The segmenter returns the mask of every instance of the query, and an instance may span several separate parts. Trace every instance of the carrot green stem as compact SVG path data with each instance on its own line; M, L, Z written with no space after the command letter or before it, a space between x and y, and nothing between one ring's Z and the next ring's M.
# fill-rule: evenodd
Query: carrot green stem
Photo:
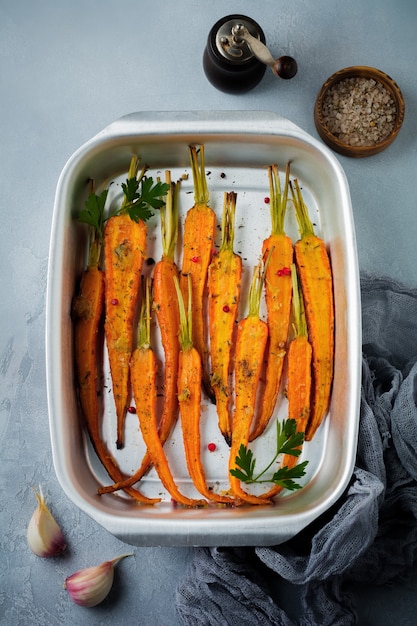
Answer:
M297 336L308 336L306 319L305 315L304 302L299 281L298 280L297 272L295 264L291 264L291 273L293 292L293 303L294 325L295 330Z
M284 224L285 206L283 212L282 207L282 198L279 174L278 169L276 165L273 165L268 168L268 173L270 192L270 209L272 228L272 235L284 234Z
M180 319L179 340L182 351L193 348L192 333L192 310L191 277L188 273L188 295L189 293L187 311L186 310L184 301L179 284L178 278L174 275L174 283L177 294L178 300Z
M281 191L281 187L278 166L274 165L268 167L268 173L270 192L270 198L271 230L272 235L285 235L284 225L288 196L289 181L290 163L287 162L285 183L283 192Z
M259 317L261 299L266 271L273 249L271 249L265 262L263 264L262 260L254 267L253 274L250 286L248 299L249 305L248 317Z
M209 194L206 181L204 159L204 147L202 144L198 151L196 146L189 146L192 172L194 184L194 199L196 204L207 204L209 199ZM200 163L198 158L200 155Z
M137 155L133 155L131 159L129 168L128 173L128 181L133 179L137 179L137 183L140 183L149 167L148 165L144 165L140 173L139 172L140 160ZM121 213L127 212L129 205L133 202L125 193L120 210L120 214Z
M224 199L224 209L222 215L222 239L219 252L230 250L233 251L234 241L234 232L235 216L237 193L233 192L226 192Z
M149 349L151 342L151 312L152 290L152 279L148 276L144 281L142 302L140 312L138 331L138 348L143 349Z
M308 236L314 235L314 228L309 216L308 209L303 199L302 195L297 179L294 179L293 184L290 182L289 184L291 192L293 202L296 208L296 215L299 227L300 233L301 238Z
M163 255L168 259L173 260L177 241L178 231L178 205L179 183L172 182L170 171L166 171L166 182L169 186L165 201L165 205L160 209L161 221L161 231Z

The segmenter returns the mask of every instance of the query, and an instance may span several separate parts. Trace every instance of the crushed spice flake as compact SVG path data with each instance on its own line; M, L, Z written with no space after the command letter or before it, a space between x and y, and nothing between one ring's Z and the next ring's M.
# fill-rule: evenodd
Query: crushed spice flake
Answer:
M322 106L322 115L323 121L329 132L342 142L350 146L363 147L378 144L390 134L394 128L397 111L393 97L383 84L371 78L359 77L352 77L343 79L331 87L324 98Z

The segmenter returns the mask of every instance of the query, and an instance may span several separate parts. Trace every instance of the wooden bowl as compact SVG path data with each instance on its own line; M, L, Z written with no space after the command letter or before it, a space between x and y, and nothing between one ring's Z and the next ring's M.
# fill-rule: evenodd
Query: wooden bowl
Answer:
M394 140L398 134L403 122L405 110L404 98L398 86L392 78L380 70L371 67L361 66L355 66L340 70L328 78L320 90L316 100L314 111L314 119L317 131L324 142L335 151L345 156L356 157L365 157L379 153L387 148ZM346 132L344 138L340 137L338 132L329 130L330 119L323 111L323 105L328 102L330 90L335 91L335 86L344 81L340 87L347 91L347 78L358 79L374 79L380 88L385 88L392 100L386 106L394 110L393 117L389 134L380 138L372 139L368 138L369 145L363 145L364 139L359 140L362 145L349 143L353 140L353 133ZM372 118L368 126L378 127L378 113L369 114L369 107L368 112L355 110L357 116L359 112L360 125L368 125L368 119ZM343 122L349 125L354 110L346 103L344 108L339 114ZM364 133L363 138L370 132L366 129L359 131ZM363 85L365 81L359 81ZM395 111L391 105L395 105Z

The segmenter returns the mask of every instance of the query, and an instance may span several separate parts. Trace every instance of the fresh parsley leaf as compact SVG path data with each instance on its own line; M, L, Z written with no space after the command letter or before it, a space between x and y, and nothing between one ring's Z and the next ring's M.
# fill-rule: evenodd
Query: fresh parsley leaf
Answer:
M297 457L302 453L300 448L304 441L304 432L296 432L296 422L294 419L290 419L283 422L282 428L277 421L277 432L278 444L280 453L288 454Z
M141 201L147 204L153 208L158 209L164 205L164 200L161 198L166 195L169 189L169 185L167 183L163 183L159 181L153 185L153 178L143 178L141 186Z
M235 460L236 465L242 469L231 469L230 472L235 477L244 482L251 482L253 479L254 470L255 466L255 461L253 458L253 452L242 444L240 446L238 455Z
M126 182L121 184L122 189L124 194L126 203L132 203L141 196L138 192L140 181L135 177L127 178Z
M148 221L153 215L152 209L160 209L164 204L163 198L167 193L170 186L166 183L158 182L154 184L153 179L150 177L139 179L133 178L127 179L126 183L122 183L122 189L125 196L125 200L121 210L126 211L132 220L136 222L143 221Z
M154 214L146 204L141 202L137 202L126 206L126 210L129 216L132 220L136 222L142 221L147 222Z
M104 217L104 209L107 198L108 191L106 188L99 196L93 192L89 195L85 203L85 208L80 211L79 218L78 220L91 226L96 230L98 235L101 240L103 239Z
M302 478L305 474L305 469L309 461L304 461L304 462L294 466L293 468L288 468L288 466L285 466L277 470L272 477L272 482L282 485L285 488L289 490L294 490L299 489L302 487L292 479Z
M288 490L294 490L302 488L294 479L298 479L305 475L305 471L308 461L305 461L291 468L285 466L278 469L271 478L262 478L275 462L279 455L285 454L297 457L301 454L301 447L304 441L304 432L296 432L296 423L294 419L290 420L285 420L282 425L277 420L277 445L276 452L271 462L267 465L265 469L255 476L254 473L256 461L253 457L253 452L241 443L238 454L235 458L235 463L237 467L230 470L230 474L242 481L248 484L259 483L274 483L282 486Z

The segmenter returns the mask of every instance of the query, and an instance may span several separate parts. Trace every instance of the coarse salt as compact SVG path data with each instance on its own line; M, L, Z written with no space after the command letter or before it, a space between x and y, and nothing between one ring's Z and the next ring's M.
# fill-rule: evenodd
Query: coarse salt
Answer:
M322 108L322 119L329 132L342 142L351 146L369 146L377 144L384 140L393 131L397 112L394 100L385 86L374 79L362 77L344 78L329 89L323 101Z

